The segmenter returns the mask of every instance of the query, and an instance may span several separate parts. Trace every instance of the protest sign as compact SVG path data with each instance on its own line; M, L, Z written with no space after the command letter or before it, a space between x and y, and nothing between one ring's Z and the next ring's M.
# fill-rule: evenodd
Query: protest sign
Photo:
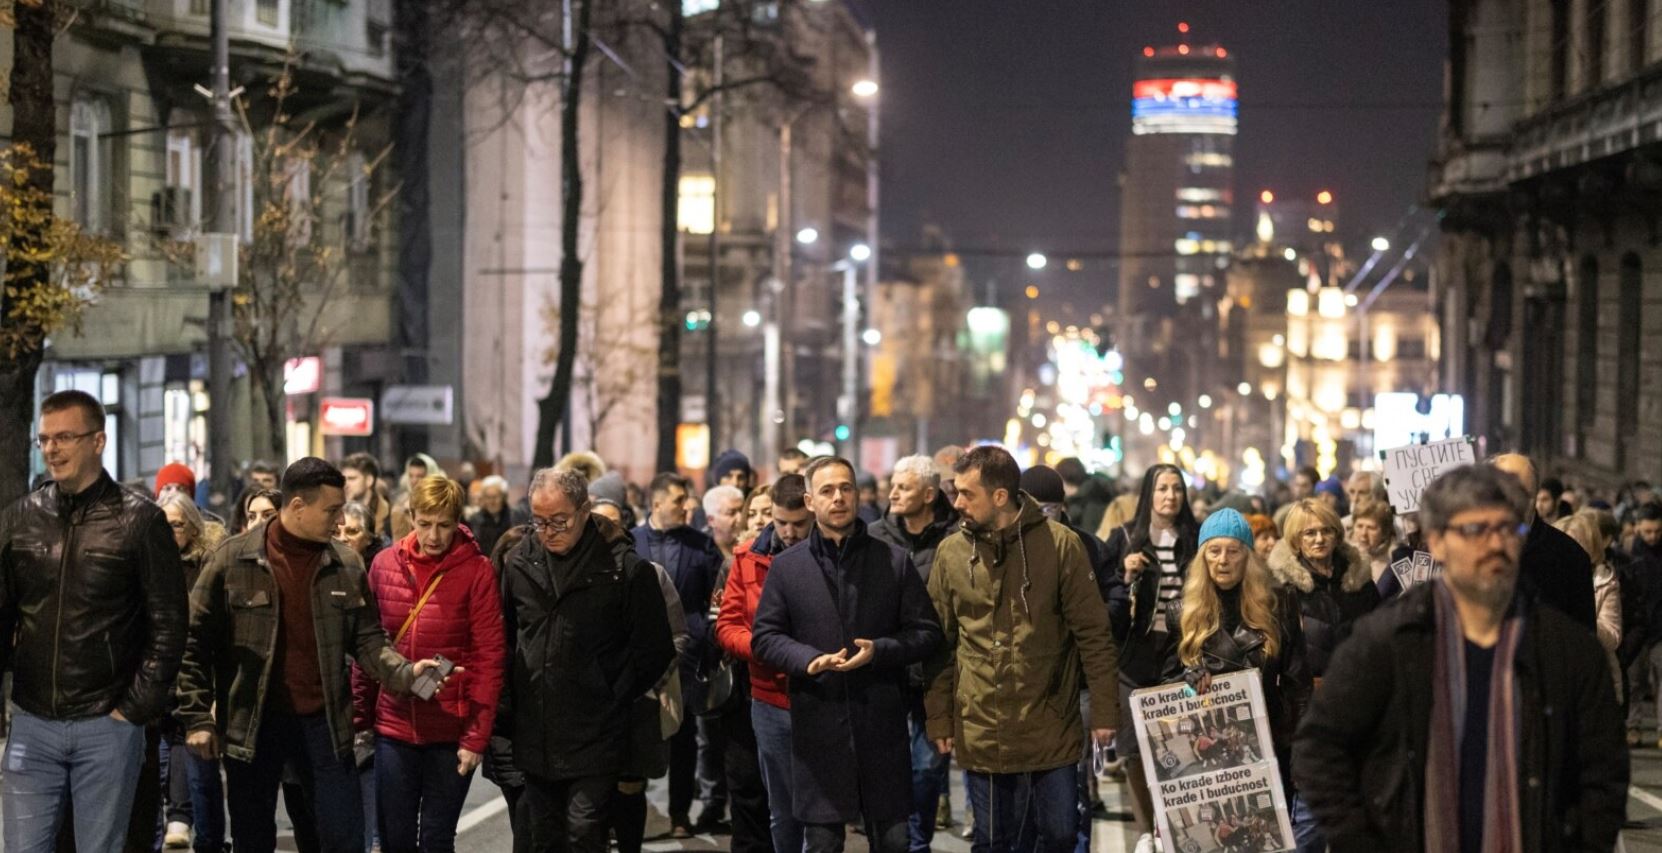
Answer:
M1421 495L1429 484L1444 471L1475 464L1476 458L1474 445L1464 437L1441 441L1409 445L1382 451L1386 488L1390 504L1399 515L1417 512Z
M1197 695L1183 683L1135 691L1131 699L1137 734L1153 796L1162 849L1170 853L1213 853L1242 850L1267 851L1295 848L1287 804L1269 727L1259 671L1251 669L1213 677L1209 692Z

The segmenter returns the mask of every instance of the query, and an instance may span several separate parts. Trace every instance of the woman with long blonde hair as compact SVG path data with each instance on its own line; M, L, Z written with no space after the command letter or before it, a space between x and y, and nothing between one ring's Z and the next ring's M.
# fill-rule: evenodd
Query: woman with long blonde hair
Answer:
M1282 779L1288 781L1293 730L1310 694L1297 602L1290 593L1275 590L1262 559L1256 554L1251 526L1236 510L1225 508L1210 515L1199 532L1199 551L1187 571L1181 598L1166 614L1169 630L1176 642L1171 645L1164 672L1168 682L1182 678L1202 693L1210 688L1212 676L1250 669L1259 669L1276 757L1282 766Z

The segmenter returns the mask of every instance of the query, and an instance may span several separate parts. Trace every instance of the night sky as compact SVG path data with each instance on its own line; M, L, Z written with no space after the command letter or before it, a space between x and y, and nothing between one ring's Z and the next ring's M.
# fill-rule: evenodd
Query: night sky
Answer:
M1177 21L1188 21L1194 44L1220 43L1236 57L1241 99L1240 133L1235 144L1237 228L1243 236L1251 232L1246 212L1260 189L1309 198L1325 187L1338 197L1340 230L1353 239L1389 230L1422 194L1438 123L1446 40L1446 4L1424 0L884 0L874 3L882 66L882 213L885 244L916 247L921 225L935 223L970 257L979 251L1111 252L1117 247L1119 198L1116 183L1130 126L1132 63L1145 45L1177 43ZM1049 275L1056 289L1073 296L1100 293L1113 274L1099 262L1082 276ZM974 275L1023 276L1011 260L994 258L971 264Z

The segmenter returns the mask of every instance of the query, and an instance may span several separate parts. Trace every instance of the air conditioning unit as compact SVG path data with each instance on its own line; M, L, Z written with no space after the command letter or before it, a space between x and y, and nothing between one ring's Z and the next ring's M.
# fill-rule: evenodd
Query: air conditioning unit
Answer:
M192 191L185 187L165 187L152 194L152 230L163 233L188 229L195 224L192 220Z

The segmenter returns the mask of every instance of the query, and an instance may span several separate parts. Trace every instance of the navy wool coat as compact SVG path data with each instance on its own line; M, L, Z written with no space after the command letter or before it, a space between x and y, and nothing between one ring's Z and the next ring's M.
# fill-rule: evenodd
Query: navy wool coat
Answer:
M942 630L923 583L905 552L868 535L865 523L858 521L840 548L815 528L807 539L774 557L753 627L752 648L756 659L789 675L793 748L792 809L796 819L811 823L902 820L911 812L911 765L907 723L907 665L927 660L942 643ZM807 667L815 657L844 648L855 654L854 639L872 639L875 652L869 665L847 673L828 671L809 677Z

